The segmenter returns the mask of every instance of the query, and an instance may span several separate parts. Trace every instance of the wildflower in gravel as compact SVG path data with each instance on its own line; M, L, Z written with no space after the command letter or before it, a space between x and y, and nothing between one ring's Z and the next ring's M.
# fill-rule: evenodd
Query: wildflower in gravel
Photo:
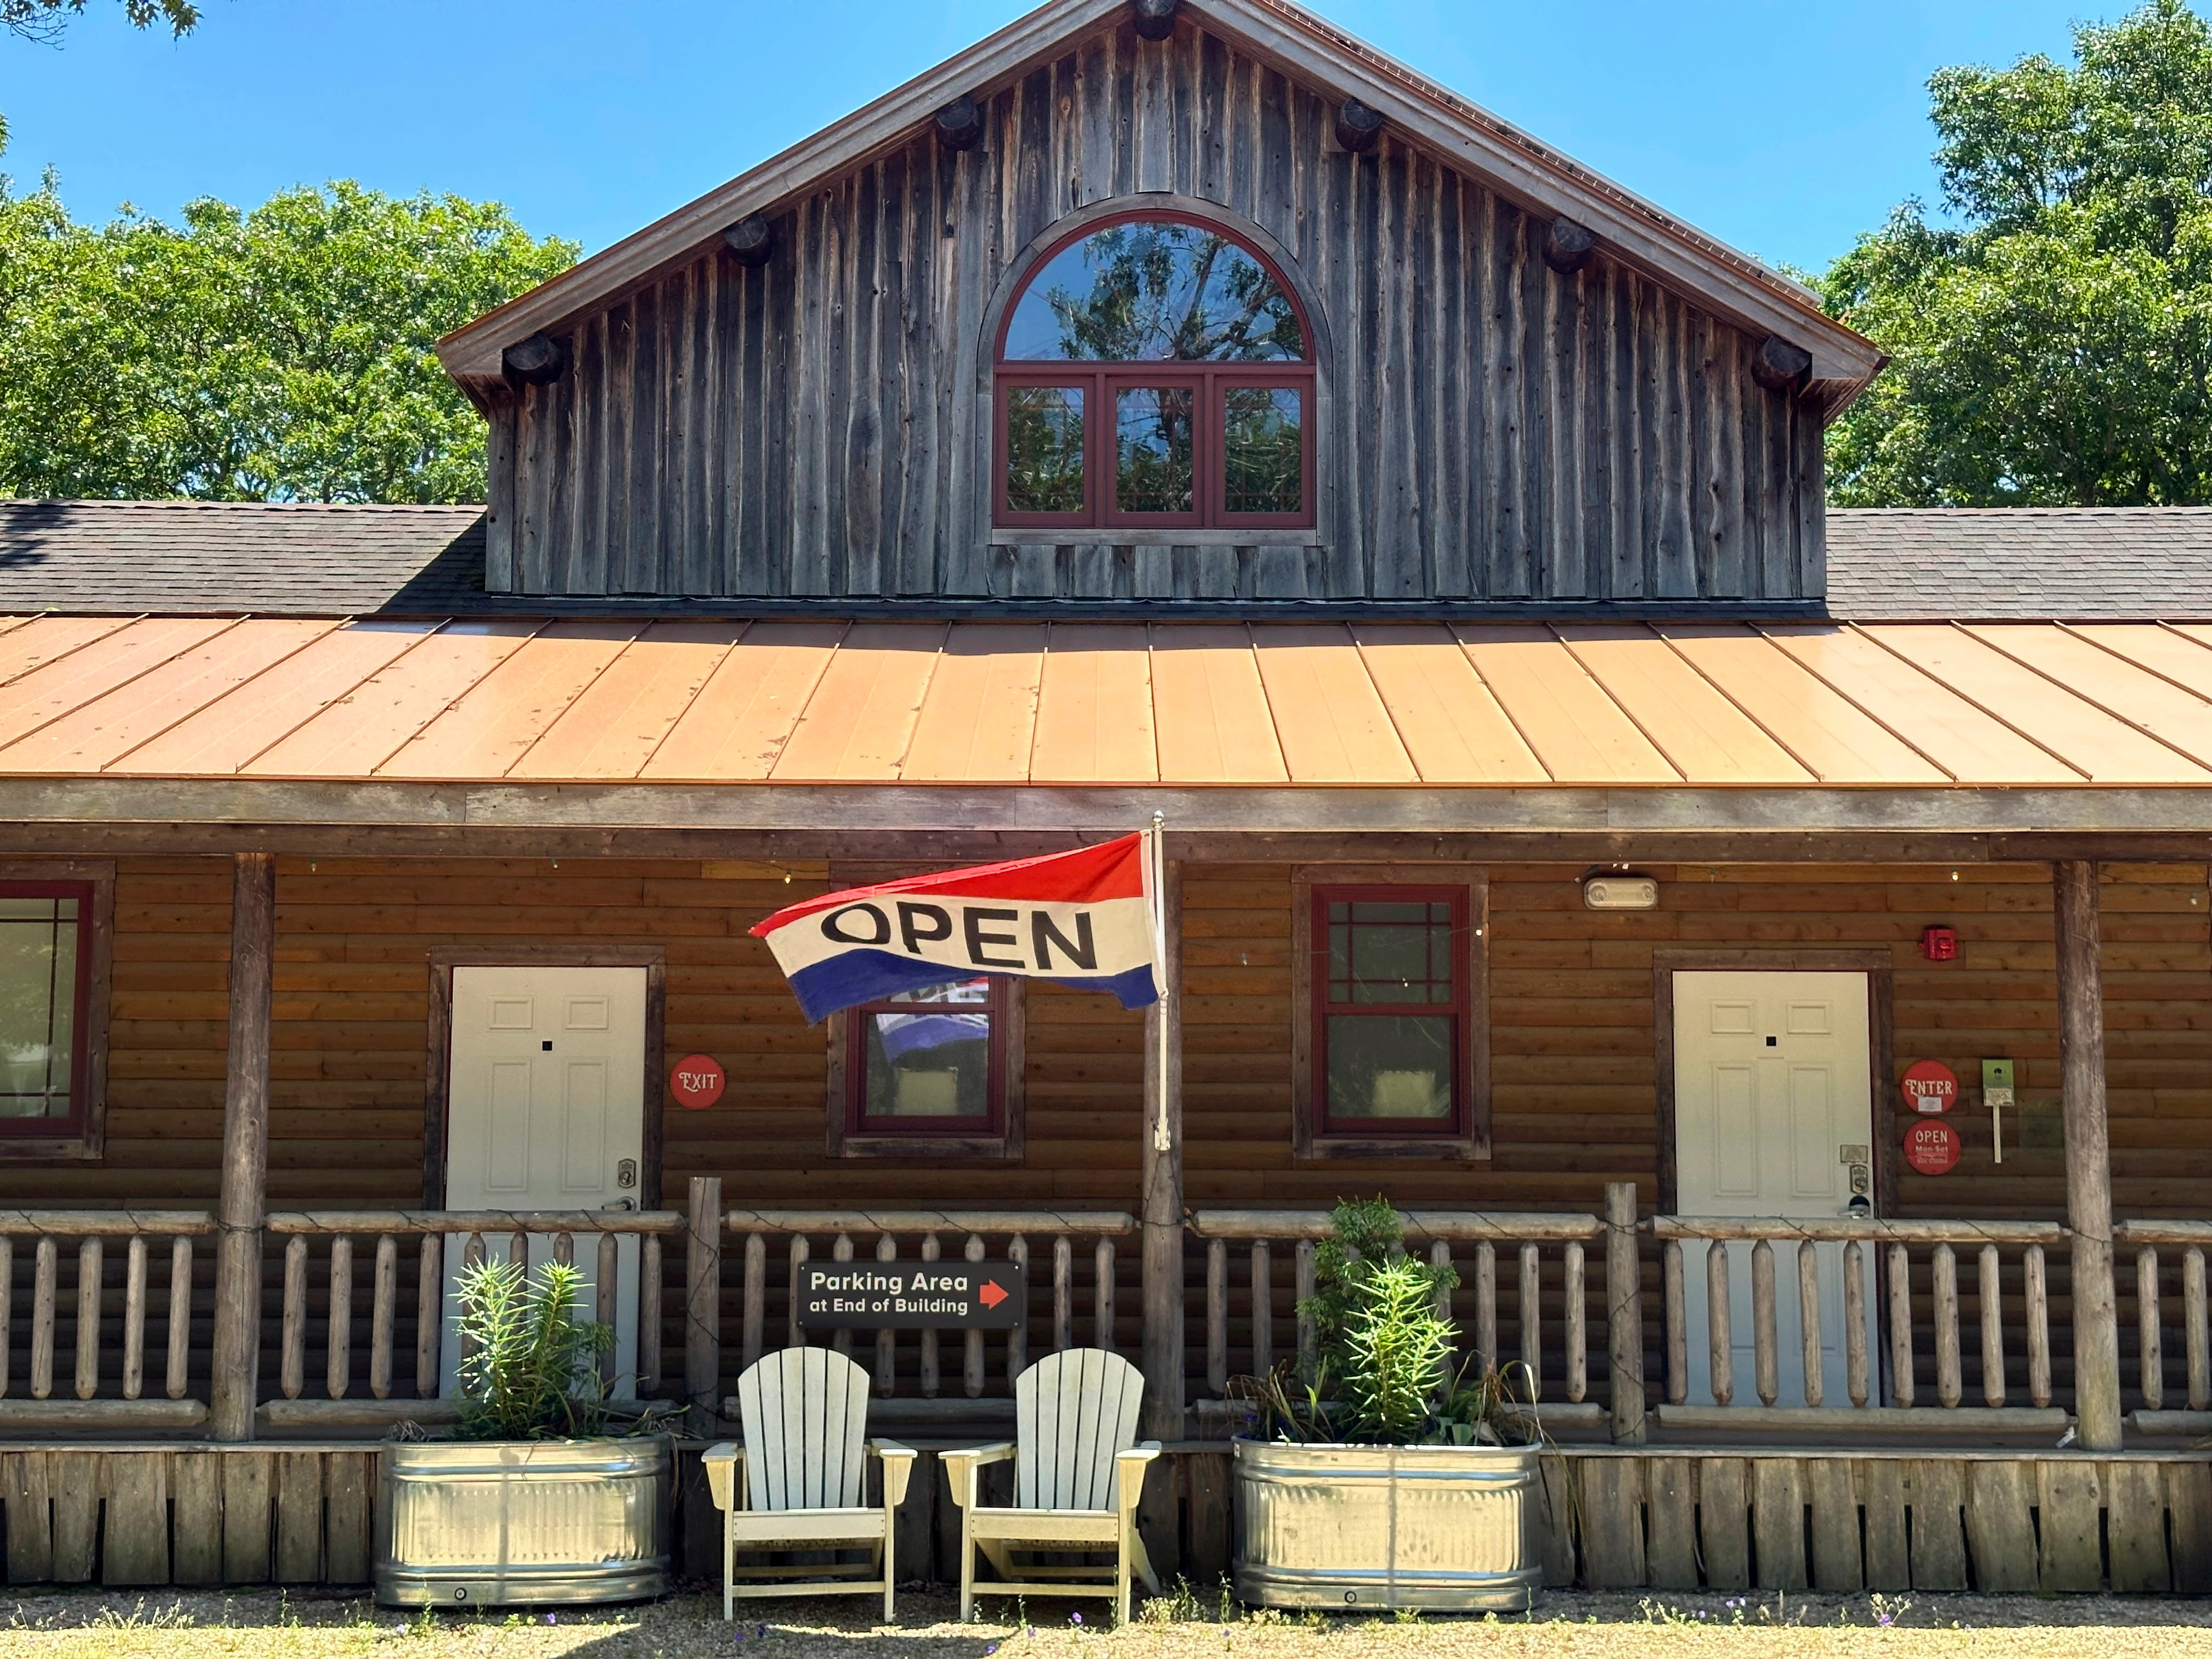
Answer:
M1078 1612L1073 1612L1070 1616L1071 1624L1080 1626L1084 1622L1081 1613Z

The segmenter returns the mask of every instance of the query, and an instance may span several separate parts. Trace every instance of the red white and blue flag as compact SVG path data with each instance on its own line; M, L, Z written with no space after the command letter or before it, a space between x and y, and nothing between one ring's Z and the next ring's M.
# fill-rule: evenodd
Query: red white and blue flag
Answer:
M841 1010L924 987L994 974L1038 978L1112 994L1127 1008L1144 1007L1159 1000L1160 939L1153 836L1140 832L1079 851L988 865L839 891L786 907L750 930L766 941L811 1024Z

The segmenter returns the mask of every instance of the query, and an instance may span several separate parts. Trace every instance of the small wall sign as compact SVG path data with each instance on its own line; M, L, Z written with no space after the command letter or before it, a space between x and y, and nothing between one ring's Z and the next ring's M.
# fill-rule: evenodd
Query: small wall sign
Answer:
M721 1066L711 1057L695 1054L678 1060L671 1077L671 1090L678 1103L690 1109L704 1109L715 1104L723 1094L726 1079Z
M1906 1069L1901 1085L1905 1098L1919 1113L1934 1115L1946 1112L1956 1103L1959 1091L1958 1077L1948 1066L1936 1060L1921 1060Z
M802 1262L797 1281L798 1322L803 1328L957 1329L1011 1330L1023 1326L1027 1304L1024 1267L1011 1261L862 1262Z
M1907 1164L1916 1174L1938 1176L1950 1172L1958 1164L1961 1152L1961 1139L1957 1131L1950 1125L1939 1120L1912 1124L1907 1130L1903 1145Z

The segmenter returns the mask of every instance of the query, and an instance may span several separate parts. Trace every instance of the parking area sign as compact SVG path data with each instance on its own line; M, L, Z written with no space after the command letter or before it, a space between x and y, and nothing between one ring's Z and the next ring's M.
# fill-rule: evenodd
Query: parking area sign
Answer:
M1027 1306L1024 1267L1012 1261L803 1262L798 1275L799 1323L805 1329L1018 1329Z

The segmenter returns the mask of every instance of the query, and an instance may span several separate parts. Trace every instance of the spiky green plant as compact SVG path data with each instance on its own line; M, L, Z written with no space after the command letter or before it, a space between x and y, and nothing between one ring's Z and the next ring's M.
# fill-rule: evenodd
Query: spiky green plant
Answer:
M1411 1444L1428 1434L1448 1378L1455 1328L1436 1311L1436 1290L1431 1269L1401 1254L1370 1263L1358 1281L1344 1322L1339 1354L1338 1395L1350 1431L1364 1441L1384 1444Z
M486 1261L465 1267L459 1279L459 1332L465 1352L458 1370L461 1394L459 1432L462 1438L531 1440L591 1437L605 1431L606 1391L597 1361L613 1344L612 1328L575 1317L581 1274L572 1264L548 1263L533 1279L517 1263Z

